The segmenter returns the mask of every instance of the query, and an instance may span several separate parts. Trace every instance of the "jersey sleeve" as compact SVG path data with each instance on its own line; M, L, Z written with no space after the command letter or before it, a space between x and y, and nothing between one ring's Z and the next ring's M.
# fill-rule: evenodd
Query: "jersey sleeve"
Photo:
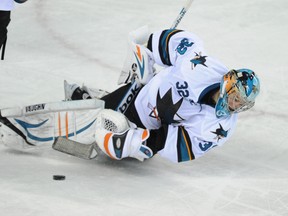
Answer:
M176 61L179 56L185 56L188 50L194 49L197 47L202 47L202 42L197 36L192 33L181 30L173 29L167 29L169 30L158 31L153 33L150 37L148 43L148 48L153 54L156 63L161 66L170 66L175 65Z
M193 160L198 158L205 154L209 150L214 147L218 145L217 143L204 141L196 138L188 129L182 126L177 126L169 125L168 131L165 143L164 148L158 152L159 155L173 162L178 163Z
M211 120L207 121L204 120L205 123L197 122L198 121L192 122L190 126L176 125L169 125L166 133L165 142L162 149L158 151L158 154L167 159L176 163L188 161L196 159L202 156L214 147L221 146L231 137L234 132L237 120L237 115L233 115L229 119L217 120L215 117L215 121Z

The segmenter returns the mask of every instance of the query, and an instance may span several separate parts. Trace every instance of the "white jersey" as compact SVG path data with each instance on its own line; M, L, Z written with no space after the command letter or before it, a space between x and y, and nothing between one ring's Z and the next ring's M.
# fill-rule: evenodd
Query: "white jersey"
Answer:
M168 130L164 148L157 153L175 162L192 160L201 156L213 147L222 145L231 135L236 125L237 117L237 113L225 118L217 118L215 114L215 108L209 105L199 103L205 94L213 89L219 88L223 75L229 71L227 67L215 59L207 55L203 48L202 43L195 35L184 31L174 30L165 30L153 34L152 41L152 52L156 63L166 67L163 71L159 72L149 83L142 88L135 101L136 110L144 126L149 129L158 129L163 125L168 125Z
M14 0L1 0L0 3L0 10L5 11L11 11L14 7Z

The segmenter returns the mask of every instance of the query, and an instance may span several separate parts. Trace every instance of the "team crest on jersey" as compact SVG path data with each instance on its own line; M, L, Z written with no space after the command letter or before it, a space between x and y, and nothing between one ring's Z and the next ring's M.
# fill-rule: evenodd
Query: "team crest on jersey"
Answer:
M211 131L212 133L216 134L216 137L213 139L217 139L217 143L220 139L226 138L224 137L227 137L229 129L228 131L227 129L227 131L223 129L222 125L219 123L219 128L217 128L215 132Z
M170 88L164 95L162 98L160 95L159 89L157 96L156 107L150 104L148 104L148 106L151 110L150 117L155 118L165 124L178 123L184 119L178 114L177 113L183 101L183 97L177 102L174 105L172 98L172 89Z
M206 67L208 66L206 65L205 64L207 56L202 56L200 51L199 54L195 52L195 54L196 54L194 58L189 61L192 63L191 67L192 71L197 65L202 65Z

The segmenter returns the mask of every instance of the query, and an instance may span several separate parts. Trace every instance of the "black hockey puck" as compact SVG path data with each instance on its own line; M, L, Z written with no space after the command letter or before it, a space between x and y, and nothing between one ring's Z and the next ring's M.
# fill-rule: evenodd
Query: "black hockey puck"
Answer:
M63 175L53 175L53 180L65 180L66 177Z
M13 0L16 2L20 4L21 4L27 1L28 0Z

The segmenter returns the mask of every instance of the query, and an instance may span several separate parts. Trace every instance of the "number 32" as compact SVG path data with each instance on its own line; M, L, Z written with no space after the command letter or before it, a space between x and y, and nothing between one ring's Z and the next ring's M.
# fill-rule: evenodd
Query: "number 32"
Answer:
M182 97L188 97L189 95L189 91L187 90L188 88L188 84L185 80L184 83L177 82L176 85L177 90L178 94Z

